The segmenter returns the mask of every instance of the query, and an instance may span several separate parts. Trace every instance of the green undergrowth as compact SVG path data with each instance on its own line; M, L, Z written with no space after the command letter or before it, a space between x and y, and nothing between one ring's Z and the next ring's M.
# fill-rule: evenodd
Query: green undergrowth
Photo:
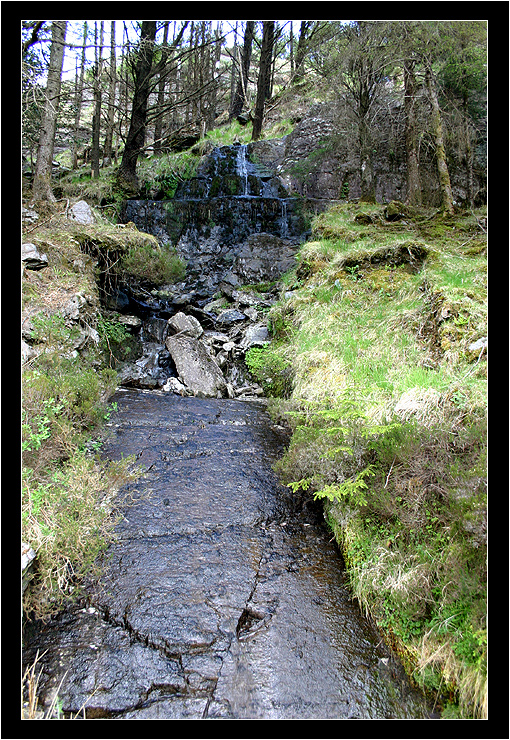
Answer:
M111 266L111 275L130 274L122 260L137 252L157 254L157 244L152 236L127 228L121 229L98 216L98 222L88 227L67 220L64 203L41 210L41 225L25 229L24 240L33 242L48 258L48 266L41 271L23 270L22 282L23 336L31 352L22 369L22 539L37 555L23 599L24 616L43 618L60 609L67 599L78 596L84 580L109 542L115 520L114 494L119 487L139 474L130 458L114 464L104 462L99 458L101 428L114 410L110 398L118 385L111 354L128 348L126 330L113 316L103 314L99 298L99 284ZM118 263L119 272L115 273L114 263Z
M443 717L486 717L486 308L486 214L466 211L448 219L432 211L406 209L398 221L387 221L382 206L346 203L316 217L311 240L301 248L296 269L285 276L282 298L270 315L276 349L292 368L292 393L271 402L272 413L289 424L293 432L289 448L276 467L284 483L324 502L325 515L342 550L354 596L399 653L410 675L443 709Z

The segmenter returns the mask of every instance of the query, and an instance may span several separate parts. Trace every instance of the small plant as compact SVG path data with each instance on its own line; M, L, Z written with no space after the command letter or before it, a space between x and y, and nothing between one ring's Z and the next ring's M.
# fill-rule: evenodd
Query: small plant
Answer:
M315 493L314 499L322 499L326 498L332 502L345 500L357 507L361 507L366 506L368 502L366 493L368 486L364 479L367 477L373 477L375 474L373 466L369 465L366 468L360 471L350 478L340 484L333 484L325 486L323 489Z
M62 412L65 406L64 403L57 403L54 398L50 398L43 401L44 412L31 418L29 424L27 416L27 422L22 425L22 433L25 438L22 443L22 449L30 452L39 450L43 442L51 436L51 421Z
M267 395L284 398L289 396L292 391L292 375L290 363L277 353L273 348L267 347L262 348L252 347L247 352L245 358L245 362L249 371L262 386Z
M350 266L346 265L344 269L348 273L349 277L352 281L357 281L360 277L359 272L358 274L359 266L360 265L356 265Z

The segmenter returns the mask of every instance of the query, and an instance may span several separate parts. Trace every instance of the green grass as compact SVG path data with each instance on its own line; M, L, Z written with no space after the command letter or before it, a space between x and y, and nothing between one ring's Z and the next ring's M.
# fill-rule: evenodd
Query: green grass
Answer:
M411 211L404 222L385 222L381 206L339 205L315 219L312 241L302 247L296 269L283 281L292 294L271 311L286 325L280 331L281 351L292 363L294 379L290 400L273 402L273 413L286 417L294 432L287 453L277 466L284 483L303 488L324 501L326 514L344 554L353 593L399 652L410 674L444 709L447 716L485 717L486 633L485 446L486 354L472 355L468 345L486 334L486 253L477 214L465 213L446 220L430 211ZM421 259L403 261L410 247ZM370 224L355 219L359 212L370 215Z
M22 380L22 539L37 552L37 565L23 597L24 614L28 617L44 617L60 609L66 600L78 596L85 577L108 542L113 522L113 496L117 488L134 474L130 460L111 466L101 462L92 454L99 449L95 439L101 426L111 413L110 398L116 387L116 373L109 368L110 344L113 340L125 341L114 322L101 318L94 263L81 249L90 244L116 254L153 238L128 229L119 230L111 224L101 223L89 227L76 225L55 209L51 209L51 216L30 233L30 240L48 255L49 266L40 272L24 271L22 282L24 329L36 353L23 367ZM77 323L66 319L65 308L70 298L78 293L86 298L81 316L89 327L98 331L99 342L90 341L76 350L79 333Z

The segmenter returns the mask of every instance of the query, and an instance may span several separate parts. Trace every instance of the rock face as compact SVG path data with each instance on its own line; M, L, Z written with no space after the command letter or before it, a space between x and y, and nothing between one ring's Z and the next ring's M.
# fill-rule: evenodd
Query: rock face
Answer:
M247 284L274 281L294 266L295 262L295 254L298 246L287 239L283 239L268 233L257 233L249 236L241 246L234 263L234 272L240 277L241 281Z
M307 222L301 211L299 199L290 197L272 165L283 152L283 145L272 147L266 144L261 158L252 146L238 144L214 149L201 165L196 175L180 185L173 199L156 201L130 200L125 203L121 216L123 222L132 221L140 229L157 237L161 244L172 245L187 264L187 283L212 296L221 281L228 280L234 285L244 282L273 281L293 265L295 249L306 236Z
M355 199L361 196L359 158L356 148L358 134L356 125L345 101L314 104L286 139L284 154L274 165L281 180L290 194L298 194L309 199ZM394 108L390 117L385 107L374 121L372 126L373 146L373 163L376 201L381 204L393 201L407 202L407 170L405 144L402 132L387 123L403 114L393 102ZM434 151L423 146L420 152L420 174L422 191L425 202L434 207L441 206L441 194ZM461 203L466 200L468 189L468 174L464 162L454 150L448 150L448 156L453 195L456 202ZM482 152L480 161L475 161L474 174L475 202L481 205L486 197L486 175ZM483 144L478 151L484 152Z
M184 385L192 391L193 395L201 397L220 397L226 395L227 385L221 369L209 353L204 343L198 339L183 335L166 337L166 346L171 355L176 367L179 378Z

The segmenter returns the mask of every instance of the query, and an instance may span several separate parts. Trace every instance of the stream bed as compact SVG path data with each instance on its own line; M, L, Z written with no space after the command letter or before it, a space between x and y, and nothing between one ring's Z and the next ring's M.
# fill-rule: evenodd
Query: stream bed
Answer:
M29 624L25 638L25 659L28 665L40 651L40 698L48 706L57 692L64 713L85 712L86 718L143 719L420 719L432 716L422 696L412 688L401 666L349 595L341 557L322 519L321 508L281 486L271 466L284 450L285 434L269 420L263 401L188 397L130 388L116 392L117 411L112 414L102 455L111 460L134 454L146 473L120 491L118 505L122 516L116 528L116 537L107 552L100 578L90 584L86 599L44 624Z

